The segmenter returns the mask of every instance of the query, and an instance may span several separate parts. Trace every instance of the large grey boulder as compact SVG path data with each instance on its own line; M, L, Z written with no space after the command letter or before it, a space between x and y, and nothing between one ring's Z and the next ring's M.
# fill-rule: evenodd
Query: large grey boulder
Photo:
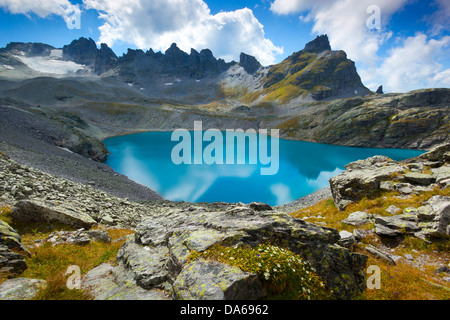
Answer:
M20 235L10 225L5 222L0 220L0 274L4 274L8 276L18 275L27 269L27 265L25 261L25 257L29 257L31 255L27 248L22 244Z
M204 208L170 209L143 220L138 226L134 235L130 236L118 254L118 261L125 269L132 273L137 285L145 289L164 288L172 284L175 298L186 298L199 299L206 296L200 296L197 290L210 277L210 287L205 293L208 298L253 299L262 295L255 276L224 265L194 260L190 260L191 253L204 251L216 244L228 246L235 245L248 245L253 246L268 242L277 243L308 260L337 298L350 298L365 290L364 269L367 257L353 252L337 244L340 238L338 230L318 226L273 210L258 211L242 204L219 207L208 210Z
M434 196L423 206L418 208L417 213L419 221L419 225L421 228L420 235L430 238L449 238L450 234L450 197L440 196Z
M21 200L12 209L11 215L14 220L29 222L56 222L80 228L86 228L88 229L97 224L88 214L77 210L77 208L71 207L67 204L65 206L59 205L53 202L34 200Z
M182 300L243 300L263 298L266 294L262 285L257 275L242 271L236 267L232 267L222 263L202 259L198 259L186 265L178 276L173 285L175 297Z
M343 223L355 226L361 226L371 221L372 215L362 211L358 211L350 214L346 219L342 220Z

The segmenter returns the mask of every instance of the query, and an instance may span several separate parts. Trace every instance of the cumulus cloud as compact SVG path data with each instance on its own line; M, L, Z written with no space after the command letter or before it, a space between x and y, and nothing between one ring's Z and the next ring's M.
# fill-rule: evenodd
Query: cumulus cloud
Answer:
M357 63L358 71L364 84L374 91L382 83L386 92L395 91L401 92L424 87L448 86L449 82L446 77L450 72L437 62L439 57L443 55L444 51L448 46L448 36L440 39L430 39L424 34L417 34L416 36L403 39L395 36L393 32L387 29L388 23L392 16L407 4L407 0L339 0L335 1L327 0L275 0L271 5L271 9L274 13L283 15L292 14L299 14L302 21L313 22L312 32L318 34L328 34L332 48L345 50L349 57ZM447 21L450 16L450 2L446 0L435 0L436 5L441 9L433 16L434 22ZM375 12L372 7L374 3L379 10L380 23L377 29L370 28ZM379 49L390 38L395 46L385 55L381 55ZM442 29L441 25L434 23L435 30Z
M46 17L53 14L58 15L62 17L67 21L68 18L76 12L79 13L80 9L79 5L73 5L70 1L66 0L42 0L38 1L20 0L0 0L0 8L3 8L10 12L14 14L23 14L29 16L30 13L33 13L37 15L42 18Z
M445 86L450 86L450 69L445 69L443 65L439 63L439 58L445 55L446 49L450 47L450 36L445 36L439 39L428 39L427 35L423 34L418 34L414 36L406 38L401 45L395 47L390 51L389 55L383 62L378 70L376 76L383 78L387 87L392 91L397 91L401 92L421 88L427 88Z
M208 48L217 56L229 61L238 59L241 51L254 56L263 64L268 65L274 63L276 55L282 53L283 49L274 45L270 40L265 37L263 25L257 20L250 9L246 8L234 11L220 13L212 15L206 3L201 0L154 0L150 1L140 0L119 0L115 1L97 0L83 0L87 9L96 9L104 23L99 29L101 33L99 41L106 43L111 46L118 41L129 43L143 49L165 50L174 42L184 51L189 52L192 47L197 50Z
M372 0L339 0L337 1L325 0L318 1L314 0L276 0L271 4L271 9L274 13L281 14L293 14L308 13L301 18L305 21L314 21L313 32L319 34L328 34L332 48L345 50L349 57L354 60L359 62L363 61L367 64L375 64L378 60L377 52L382 44L393 35L384 28L392 14L394 13L405 4L407 0L380 0L375 2ZM379 10L379 28L375 29L368 27L368 20L374 19L374 12L372 9L374 2Z

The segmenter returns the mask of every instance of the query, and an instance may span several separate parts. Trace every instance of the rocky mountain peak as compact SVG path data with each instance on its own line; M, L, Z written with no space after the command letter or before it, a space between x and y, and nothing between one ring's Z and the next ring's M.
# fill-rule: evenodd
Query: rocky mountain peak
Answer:
M178 47L176 43L172 43L172 44L169 49L168 49L165 51L165 55L168 57L186 57L189 55L183 51L179 48Z
M241 53L240 56L240 64L244 69L247 73L252 74L256 72L261 66L261 65L254 56L248 55L244 53Z
M317 36L314 40L306 44L304 50L309 52L318 53L328 50L331 50L331 48L328 37L327 35L320 35L322 36Z
M95 42L92 38L87 39L87 38L82 37L77 40L72 41L71 44L67 45L63 47L63 56L66 60L70 60L80 64L91 66L95 72L99 74L105 72L114 67L117 57L113 51L106 44L102 43L99 50Z
M55 49L54 47L46 44L40 43L29 43L15 42L11 42L7 44L7 46L1 51L11 52L15 54L19 54L19 52L23 53L27 56L46 56L50 55L51 51Z

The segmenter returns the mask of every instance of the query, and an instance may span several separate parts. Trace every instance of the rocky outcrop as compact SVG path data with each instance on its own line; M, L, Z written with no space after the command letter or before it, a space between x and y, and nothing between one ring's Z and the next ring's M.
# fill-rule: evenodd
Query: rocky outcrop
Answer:
M0 220L0 244L7 246L10 249L14 249L14 250L19 252L26 256L29 256L30 254L27 248L23 245L21 241L21 237L10 225L5 222Z
M383 94L384 93L383 90L383 86L382 85L378 87L376 91L377 94Z
M327 50L331 50L331 48L328 37L327 35L320 35L310 42L306 44L304 50L308 52L320 53Z
M30 300L34 298L39 291L43 289L46 285L46 281L37 279L19 278L15 278L6 281L0 284L0 300Z
M134 234L119 251L118 262L133 274L137 284L142 288L151 289L171 286L175 297L185 299L210 299L215 298L256 299L264 296L264 290L255 274L249 274L221 263L203 260L189 261L190 254L196 252L203 252L213 245L221 244L228 245L248 245L253 246L269 241L282 245L308 260L332 290L337 298L349 298L363 290L364 284L362 271L367 257L353 253L337 244L340 237L336 230L317 226L272 210L264 211L256 211L245 205L235 205L217 204L215 209L194 207L183 210L173 209L144 220L138 225Z
M254 246L269 242L290 250L310 263L336 298L346 299L355 296L365 288L364 272L366 257L355 253L339 245L340 236L337 230L318 226L279 212L265 203L237 204L218 203L204 204L175 203L162 201L139 204L120 199L86 186L73 183L18 164L7 158L0 158L1 174L2 201L16 202L12 212L13 219L51 223L57 222L85 228L104 222L134 229L135 233L123 245L117 256L118 266L110 268L106 266L91 273L86 285L98 299L117 299L136 296L140 299L187 299L253 299L266 297L266 289L258 275L240 270L235 267L209 260L191 260L191 254L206 252L212 245L236 246ZM46 240L56 245L60 243L83 244L100 235L84 230L72 232L55 232Z
M48 56L52 53L50 52L55 49L54 47L46 44L40 43L29 43L15 42L11 42L6 45L6 47L1 49L0 48L0 52L5 52L12 53L18 55L24 54L27 56Z
M0 275L10 277L21 273L27 269L27 265L24 258L31 256L29 250L22 244L20 235L10 226L5 222L0 220Z
M27 265L25 260L25 256L12 251L6 245L0 244L0 275L4 276L9 277L20 274L27 269Z
M216 59L209 49L200 50L200 53L192 49L190 55L179 49L174 42L163 54L160 52L156 53L151 49L146 52L139 50L133 50L129 49L127 53L118 59L118 71L120 76L128 83L140 83L144 84L157 82L162 79L172 80L185 78L198 80L204 78L215 77L229 68L235 62L227 63L222 59ZM151 73L152 77L147 76Z
M326 35L317 38L306 45L304 49L293 54L280 63L273 66L268 71L264 85L264 93L278 97L288 95L291 99L302 95L311 94L312 98L316 100L322 100L333 96L346 95L351 97L368 95L371 92L363 85L355 67L354 62L348 59L345 51L332 51Z
M330 179L330 186L335 204L341 211L350 203L357 201L365 197L375 197L380 190L396 190L401 193L408 194L418 191L432 190L432 186L448 186L450 177L450 167L448 163L450 152L450 143L437 147L419 157L411 159L401 162L397 162L383 156L376 156L363 160L356 161L345 166L346 170L341 174ZM426 166L431 167L430 172L423 172Z
M448 141L449 137L448 123L450 115L448 102L450 95L450 89L428 89L412 91L408 93L396 95L375 95L366 97L334 101L328 105L323 123L317 126L316 141L321 143L340 144L352 146L416 149L428 149Z
M416 208L408 208L404 210L403 214L395 215L391 217L377 217L375 220L375 232L380 236L395 237L409 234L425 240L434 239L448 239L450 236L450 197L434 196L423 206Z
M63 57L67 60L73 61L79 64L90 66L96 74L101 74L115 67L118 58L115 54L107 45L102 43L100 49L98 49L96 44L92 38L87 39L82 37L77 40L72 41L71 44L63 46Z

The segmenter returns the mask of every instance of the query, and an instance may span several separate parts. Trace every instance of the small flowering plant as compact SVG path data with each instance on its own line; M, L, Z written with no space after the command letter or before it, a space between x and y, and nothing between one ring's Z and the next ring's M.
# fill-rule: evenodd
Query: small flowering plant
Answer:
M308 261L304 260L299 256L288 250L274 245L261 244L255 247L228 247L220 245L216 245L197 255L200 256L238 267L243 271L255 273L265 282L272 297L300 299L326 299L330 298L330 294L324 284Z

